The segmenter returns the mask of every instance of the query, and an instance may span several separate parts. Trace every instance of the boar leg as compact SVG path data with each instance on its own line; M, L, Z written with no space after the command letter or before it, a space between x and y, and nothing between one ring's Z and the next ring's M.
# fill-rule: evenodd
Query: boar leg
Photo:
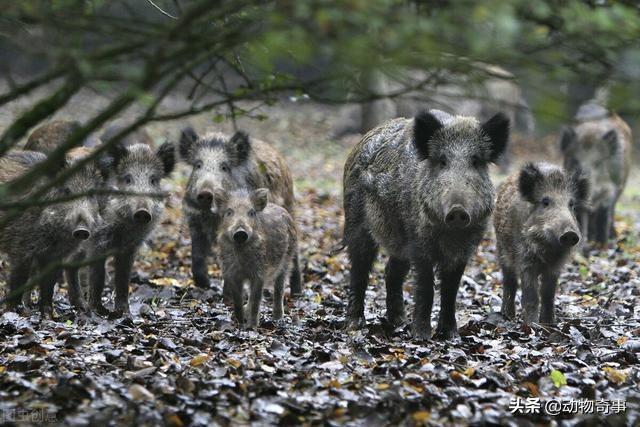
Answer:
M549 272L543 272L541 276L541 283L540 296L541 300L540 313L540 323L544 324L553 325L555 324L555 308L554 304L555 300L555 294L557 285L558 275L557 273Z
M436 330L435 337L439 339L449 339L454 337L458 334L455 314L456 310L456 304L457 294L460 283L465 268L464 264L449 270L443 269L441 273L441 304L438 324Z
M606 244L608 241L608 237L610 230L610 209L606 207L598 207L595 213L594 236L595 241L601 244Z
M69 301L78 311L86 311L86 306L82 292L79 277L79 268L77 267L66 268L64 272L68 286ZM82 254L79 254L71 259L72 263L80 262L84 258Z
M251 281L250 286L249 299L248 303L247 324L249 328L257 328L259 323L260 311L260 304L262 299L263 287L264 284L262 278L255 278Z
M46 274L41 280L39 284L39 304L41 313L43 317L47 318L51 318L53 313L53 297L55 285L59 274L59 270L55 270Z
M300 267L299 254L296 249L292 261L292 267L289 280L290 290L292 296L302 294L302 281Z
M117 314L125 316L130 315L129 302L129 284L135 253L135 251L127 251L121 252L115 255L115 298L114 307Z
M348 253L351 261L350 282L348 293L348 303L345 327L350 330L356 330L365 326L364 307L364 300L370 272L377 254L378 248L376 243L367 231L362 230L355 238L350 239L348 245Z
M531 268L525 268L521 276L522 286L522 303L524 314L524 322L528 324L538 322L539 296L539 289L538 272Z
M518 286L518 278L514 270L510 268L502 267L503 277L503 295L501 313L506 319L513 319L515 316L515 297Z
M273 304L273 319L276 321L282 319L284 310L283 306L284 296L285 272L281 272L277 277L274 285Z
M615 228L615 210L616 202L614 202L610 209L610 224L609 237L610 239L614 239L618 236L617 235Z
M201 226L194 221L190 221L189 226L192 243L192 272L195 285L200 288L207 289L210 287L207 264L207 259L211 249L211 242L207 233L203 230Z
M235 281L230 278L224 277L225 286L227 286L233 302L234 313L240 328L244 327L244 318L243 283Z
M82 311L86 311L86 307L82 293L79 278L79 269L75 267L65 270L66 281L68 285L68 290L69 300L72 305L78 310Z
M90 305L91 309L101 316L105 316L111 313L104 307L102 303L102 298L105 282L105 261L102 260L94 263L90 266Z
M434 295L434 280L433 267L430 261L421 261L414 262L414 266L417 276L417 281L415 287L415 302L413 324L413 334L417 339L426 340L431 337L431 317Z
M410 263L404 260L391 256L389 259L385 269L386 297L387 320L394 326L400 326L405 320L405 313L402 287L404 280L410 269Z
M12 268L8 282L9 293L6 299L9 310L15 310L21 301L23 293L31 294L30 290L25 293L25 289L23 289L29 278L30 268L30 263L28 262L17 263L13 258L11 261Z

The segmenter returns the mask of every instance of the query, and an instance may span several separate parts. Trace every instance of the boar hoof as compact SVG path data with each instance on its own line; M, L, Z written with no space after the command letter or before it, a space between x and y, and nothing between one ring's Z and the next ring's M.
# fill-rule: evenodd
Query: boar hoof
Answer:
M431 325L427 322L420 322L414 321L411 326L412 330L412 334L415 339L423 341L428 341L431 337Z
M81 299L78 300L73 300L72 299L71 304L76 311L86 313L90 310L89 309L86 303Z
M114 314L118 317L127 317L131 318L131 314L129 306L129 304L123 303L120 304L116 303L114 309Z
M98 315L104 317L108 317L112 315L112 312L102 305L103 304L99 304L92 307L93 311Z
M45 305L40 308L42 321L43 320L51 320L54 318L53 311L53 307L50 305Z
M434 339L441 340L447 340L455 338L459 336L458 332L456 327L443 327L441 328L437 328L435 333L434 335Z
M345 330L350 331L356 331L362 329L366 326L366 321L364 317L354 317L348 316L345 320Z
M515 317L515 307L503 307L500 312L501 315L507 320L513 320Z
M194 279L194 283L196 287L203 289L210 289L210 282L208 277L201 277L195 276Z
M392 314L388 314L387 316L387 320L389 324L396 328L403 325L406 321L406 317L405 317L404 313L394 313Z

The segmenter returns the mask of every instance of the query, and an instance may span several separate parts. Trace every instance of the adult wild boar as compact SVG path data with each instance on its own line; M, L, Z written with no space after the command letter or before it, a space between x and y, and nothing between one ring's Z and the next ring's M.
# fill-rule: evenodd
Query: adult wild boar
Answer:
M214 199L214 192L219 189L230 191L245 188L249 190L266 187L270 192L272 202L283 207L294 217L295 203L293 191L293 181L290 171L283 158L268 144L257 139L250 138L248 134L240 131L230 137L221 133L208 133L200 138L192 128L184 128L180 138L180 155L192 168L183 202L183 212L188 221L192 242L192 272L196 286L206 288L210 286L207 270L207 260L212 248L220 221L219 208ZM301 293L301 278L298 252L294 254L290 282L291 294Z
M164 143L155 152L146 144L134 144L130 145L116 144L110 148L109 154L102 163L108 174L107 184L110 189L124 192L135 193L135 195L112 195L107 197L103 211L104 224L97 232L93 243L85 246L85 256L91 259L113 252L115 272L115 299L114 304L116 315L129 315L129 281L134 260L140 246L158 223L164 211L164 200L159 194L161 190L161 180L171 173L175 165L175 146L171 143ZM105 283L105 260L90 265L90 307L100 314L111 314L102 304L102 295ZM70 280L77 280L77 273L71 270L67 275Z
M14 309L19 303L24 286L33 272L41 273L53 263L61 261L76 249L83 242L94 236L101 223L98 200L95 196L82 195L102 188L104 177L95 163L90 163L73 174L60 185L53 188L47 192L45 200L54 201L60 198L62 201L42 206L33 206L24 210L19 216L0 228L0 251L7 253L11 269L8 285L11 295L9 306ZM13 151L0 158L0 183L5 183L16 178L46 159L44 154L31 151ZM44 315L51 315L54 287L60 271L53 271L43 277L39 284L40 295L39 299L40 309ZM69 288L70 301L75 305L81 305L81 301L75 298L80 295L79 288ZM15 201L28 201L35 188L17 197ZM72 166L75 160L66 160L65 167Z
M503 274L503 289L502 314L508 318L513 318L515 313L515 297L519 277L522 283L522 302L525 322L555 323L554 302L558 278L562 267L568 260L581 237L575 213L583 209L588 202L589 190L589 179L577 168L569 175L559 167L545 163L528 163L520 172L509 177L499 188L494 216L494 221L497 243L498 258Z
M615 237L614 217L616 204L624 189L628 178L631 162L631 131L628 125L618 116L614 114L607 114L590 119L580 120L574 126L565 128L561 138L561 149L564 156L564 167L569 171L580 169L589 173L592 187L590 209L585 209L578 214L582 232L590 240L606 245L610 237Z
M370 131L353 150L347 160L344 173L345 244L352 264L346 322L348 328L360 328L364 323L364 297L370 271L379 247L384 247L390 256L385 270L387 319L393 324L400 324L404 318L402 283L412 265L417 274L413 327L415 336L427 339L432 334L430 321L434 292L434 268L438 273L441 284L441 309L436 334L441 339L456 335L455 302L460 280L469 258L481 240L493 207L494 190L488 174L488 163L496 161L505 150L509 134L509 119L500 112L483 124L471 117L453 116L437 109L419 114L413 119L394 119Z

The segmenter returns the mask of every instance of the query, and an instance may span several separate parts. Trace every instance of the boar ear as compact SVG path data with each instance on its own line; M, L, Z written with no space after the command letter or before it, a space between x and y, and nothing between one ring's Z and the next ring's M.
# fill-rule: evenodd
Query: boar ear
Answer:
M262 211L266 206L268 202L268 198L269 190L265 188L259 188L252 193L251 198L253 204L256 211Z
M577 140L577 135L575 131L572 127L565 126L562 130L562 133L560 141L560 148L562 153L565 153Z
M488 120L482 125L482 131L489 139L491 143L491 151L489 159L492 162L496 162L506 149L509 138L510 119L502 112L496 114Z
M173 170L175 166L176 160L174 143L166 142L159 147L157 151L157 155L160 159L162 163L165 176L169 175Z
M193 128L189 126L182 129L180 136L179 145L179 151L181 158L189 162L191 155L193 147L199 138L197 134Z
M518 181L518 188L522 198L531 203L535 203L535 186L543 180L542 174L535 164L531 163L527 163L521 170Z
M414 121L414 145L418 153L420 160L424 160L428 158L429 154L429 144L435 133L443 127L439 120L432 114L428 111L425 111L415 116Z
M229 199L229 195L227 191L223 189L219 188L218 188L214 190L214 199L216 206L219 212L225 205L226 205Z
M250 139L248 134L242 131L237 131L230 139L227 145L227 149L230 157L233 163L237 165L245 162L248 158L250 153L251 147Z
M124 144L122 142L118 142L111 145L107 150L108 155L106 155L109 159L111 168L116 168L120 162L126 155L128 151Z
M571 183L573 187L574 196L576 200L576 205L581 206L587 206L590 195L590 179L587 173L582 170L578 165L573 171L571 178Z
M606 133L602 136L603 141L607 144L611 155L616 154L616 153L618 146L618 137L617 133L613 128Z

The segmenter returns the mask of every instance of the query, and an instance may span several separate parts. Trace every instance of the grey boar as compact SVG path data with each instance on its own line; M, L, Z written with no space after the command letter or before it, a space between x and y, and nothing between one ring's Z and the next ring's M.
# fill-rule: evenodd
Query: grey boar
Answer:
M230 193L221 189L214 190L214 199L221 215L221 221L217 233L217 240L220 247L220 259L223 277L232 297L235 316L241 328L245 323L250 329L258 326L263 287L273 287L273 319L278 322L283 316L284 283L289 273L291 262L297 249L296 227L291 216L284 208L268 202L268 189L261 188L249 192L243 188ZM243 306L244 300L243 294L245 281L249 283L249 300L245 317Z
M180 155L192 167L183 202L183 211L189 226L192 243L192 269L194 281L197 287L208 288L207 259L215 242L216 231L220 220L219 209L213 196L218 189L231 190L242 188L255 189L263 187L269 189L273 203L284 207L293 218L295 206L292 175L284 160L268 143L255 139L250 139L246 133L240 131L229 137L220 133L209 133L200 138L192 128L184 128L180 138ZM290 278L291 294L301 294L301 278L298 253L293 254L293 266Z
M545 163L528 163L520 172L509 177L499 188L494 216L494 224L497 241L498 258L503 274L503 297L501 313L509 319L515 316L515 296L520 278L522 286L522 303L525 322L555 323L554 302L559 273L581 238L575 212L587 206L589 194L589 179L577 168L569 175L559 167Z
M8 285L10 294L9 307L14 308L18 307L24 286L33 272L40 272L54 262L61 261L70 254L83 242L94 236L101 222L97 197L88 195L75 198L72 196L90 193L102 187L104 180L96 163L90 163L65 181L61 186L51 189L45 197L49 200L72 197L70 200L43 206L35 206L25 209L18 218L13 219L0 229L0 251L7 253L11 269ZM0 158L0 183L11 181L46 159L45 154L29 151L15 151ZM52 311L53 290L60 271L53 271L41 280L39 284L40 295L39 302L42 315L50 315ZM69 296L72 304L80 308L83 304L79 287L70 287ZM28 191L16 200L27 201L33 192ZM71 159L68 167L74 163Z
M610 238L615 237L615 230L614 221L616 204L625 187L629 175L631 160L631 131L628 125L618 116L614 114L608 116L586 120L564 130L561 139L561 149L564 156L564 167L568 170L573 170L579 168L590 174L592 186L591 209L580 212L578 218L580 222L582 233L590 240L602 244L606 244Z
M448 339L456 334L455 304L458 287L467 262L481 240L493 207L494 189L488 174L488 162L495 162L504 151L508 141L509 119L500 112L483 124L471 117L453 116L437 110L420 113L413 119L394 119L370 131L353 150L346 161L344 173L344 199L345 219L344 240L351 263L348 307L346 317L346 328L353 329L364 326L364 297L370 271L379 248L384 247L390 256L385 270L387 319L396 326L404 321L404 304L401 285L412 265L417 275L413 329L416 337L424 339L431 336L431 315L434 292L434 268L438 273L441 285L441 310L435 337Z
M115 279L115 314L122 315L129 315L129 283L133 262L140 246L159 221L164 211L164 200L159 194L161 190L161 179L168 176L173 170L175 163L175 149L173 144L165 143L154 152L149 146L142 144L135 144L128 146L117 144L111 148L107 161L102 164L108 174L107 187L113 190L135 193L139 195L112 195L107 198L103 212L104 224L97 232L93 243L86 246L85 256L92 258L114 251ZM105 283L105 260L91 264L89 273L90 289L90 307L100 314L112 314L102 305L102 295ZM70 271L67 276L73 281L77 280L76 272Z

